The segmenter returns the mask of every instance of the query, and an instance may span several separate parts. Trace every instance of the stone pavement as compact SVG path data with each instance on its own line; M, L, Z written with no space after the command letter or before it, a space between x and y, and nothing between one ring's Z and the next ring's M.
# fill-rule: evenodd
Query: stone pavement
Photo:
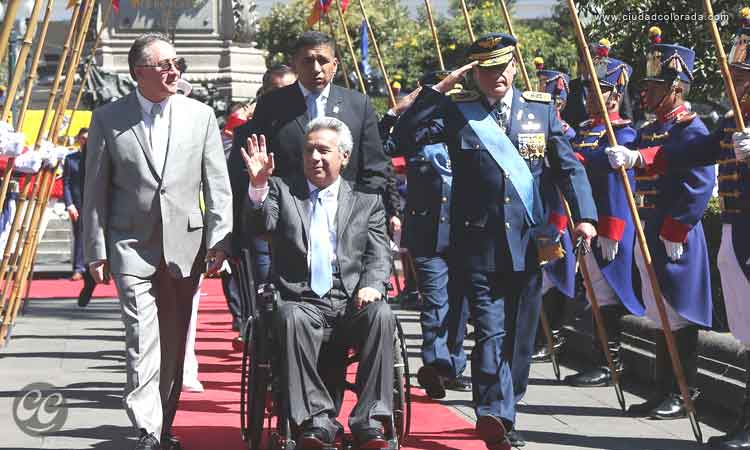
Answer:
M108 450L133 448L125 439L133 434L128 420L122 409L120 397L124 380L123 330L116 300L96 299L84 310L78 309L74 299L47 299L32 301L14 329L13 340L0 353L0 449L91 449ZM597 449L620 450L640 449L651 450L684 450L704 448L694 443L688 420L661 422L623 417L611 388L579 389L564 386L554 380L550 364L532 365L531 386L520 410L518 426L529 442L525 448L530 450ZM23 387L32 382L47 382L58 388L67 401L67 419L61 429L41 438L24 435L14 419L13 405ZM419 336L418 313L410 311L399 311L407 334L413 374L419 364ZM450 406L469 421L474 421L469 394L450 392L443 404ZM706 438L719 433L714 427L725 429L732 423L728 418L703 417L703 431ZM640 400L644 387L628 386L626 397L629 404ZM573 368L563 367L563 376L572 372ZM444 431L436 423L436 435ZM228 425L239 428L239 416L237 423Z

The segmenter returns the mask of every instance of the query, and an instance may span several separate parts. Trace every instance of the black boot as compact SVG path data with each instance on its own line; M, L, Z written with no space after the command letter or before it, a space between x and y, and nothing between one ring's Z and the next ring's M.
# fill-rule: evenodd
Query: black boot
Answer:
M669 355L666 345L666 340L662 330L654 331L655 349L654 375L655 385L655 389L644 403L631 405L628 409L628 414L635 416L642 417L649 416L653 410L663 401L671 390L674 378Z
M745 393L741 415L737 423L731 431L725 435L712 437L708 440L708 444L713 448L724 449L750 449L750 347L745 347L746 369L746 384Z
M673 332L675 339L678 353L688 387L690 396L694 402L701 393L696 387L697 375L697 363L698 351L697 347L698 337L698 328L694 326L689 326ZM651 412L650 417L655 419L666 420L678 419L687 417L687 412L675 378L670 393L660 405Z
M565 382L572 386L581 387L596 387L609 386L611 383L611 374L604 351L603 351L597 334L595 329L594 350L594 354L598 356L599 361L599 366L566 377ZM621 306L605 306L600 309L605 330L607 334L609 351L612 356L614 368L621 374L623 370L621 354L621 330L620 319L624 312Z

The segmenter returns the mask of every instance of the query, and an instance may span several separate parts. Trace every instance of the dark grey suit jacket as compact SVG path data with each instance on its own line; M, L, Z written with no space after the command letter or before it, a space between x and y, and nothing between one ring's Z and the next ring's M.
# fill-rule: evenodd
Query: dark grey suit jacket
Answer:
M308 187L304 178L296 176L290 184L284 179L273 177L269 180L269 195L260 207L253 205L245 192L247 225L252 233L269 233L272 261L272 279L286 299L297 299L304 292L309 290L309 271L307 261L307 247L309 233L311 206ZM391 269L391 259L384 207L380 196L354 189L352 183L342 180L338 196L337 225L337 244L336 255L341 276L347 295L351 299L359 288L370 287L384 294Z
M234 145L228 161L229 171L234 198L235 223L234 228L234 241L235 250L247 245L247 237L240 232L239 218L243 216L241 209L249 181L239 148L246 146L247 137L252 133L265 135L269 152L274 153L275 165L275 175L283 178L292 177L303 177L302 154L305 130L308 123L307 108L299 84L295 83L260 96L253 118L248 123L235 129ZM367 191L384 192L391 162L384 152L379 133L376 114L368 98L358 92L332 84L324 115L337 118L348 126L353 136L353 147L348 164L342 171L342 177Z

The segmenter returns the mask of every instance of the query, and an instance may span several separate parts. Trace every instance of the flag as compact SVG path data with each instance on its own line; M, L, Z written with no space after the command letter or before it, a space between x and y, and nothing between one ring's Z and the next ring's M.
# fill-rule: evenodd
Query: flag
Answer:
M327 14L334 0L313 0L313 8L307 20L308 26L313 27L321 18L325 14Z
M361 64L361 70L364 77L369 77L371 74L371 69L369 65L368 57L369 47L369 37L367 23L364 19L361 24L360 37Z
M112 7L115 13L118 14L119 14L120 8L120 1L118 0L112 0ZM133 2L135 3L134 6L137 7L137 3L139 2Z
M67 5L66 8L67 9L73 9L77 2L77 0L69 0Z

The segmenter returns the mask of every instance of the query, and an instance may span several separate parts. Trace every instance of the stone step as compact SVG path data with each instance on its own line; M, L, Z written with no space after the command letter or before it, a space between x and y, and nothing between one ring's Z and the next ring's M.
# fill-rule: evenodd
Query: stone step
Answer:
M38 251L54 251L64 253L70 253L71 239L49 239L45 237L41 241L38 247Z
M45 232L43 240L50 239L55 240L59 240L63 239L69 241L73 239L73 232L69 229L50 229L48 228Z

